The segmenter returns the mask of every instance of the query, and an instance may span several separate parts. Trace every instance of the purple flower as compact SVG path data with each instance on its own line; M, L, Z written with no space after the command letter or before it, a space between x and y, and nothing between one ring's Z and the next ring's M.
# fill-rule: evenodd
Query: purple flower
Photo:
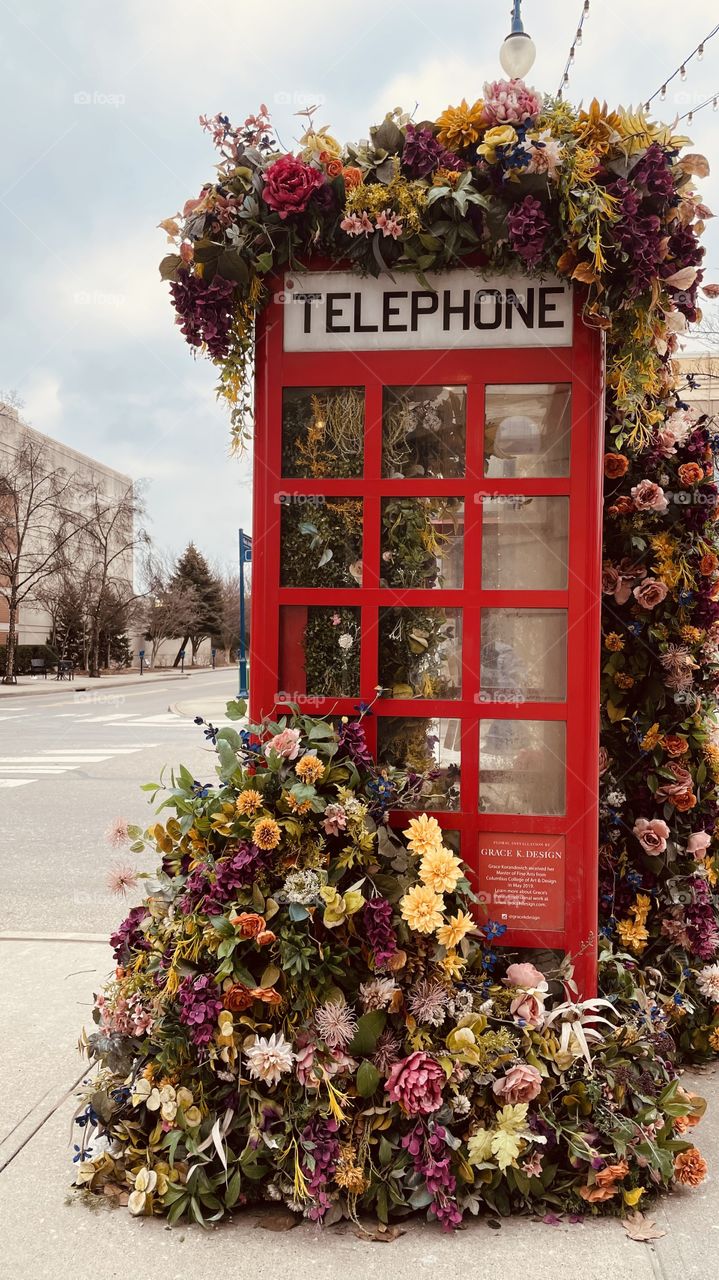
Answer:
M547 236L551 229L551 225L545 214L541 201L529 194L521 201L507 211L507 224L510 246L528 266L536 266L545 251Z
M182 267L177 274L177 279L169 286L180 328L188 343L196 347L205 344L212 359L221 359L227 355L234 316L234 298L235 286L233 282L216 274L210 283Z
M140 929L140 924L148 917L149 913L146 907L141 905L132 908L128 915L118 928L110 937L110 944L114 951L115 958L118 963L125 963L130 957L130 952L139 950L146 951L150 949L150 944L145 935Z
M440 167L458 172L466 167L457 156L444 148L437 140L430 129L421 129L410 123L407 127L402 155L402 164L410 177L419 178L426 177Z
M197 1047L207 1046L215 1031L218 1015L224 1006L213 979L209 975L203 974L194 977L190 976L183 979L180 984L178 996L180 1009L179 1016L181 1023L188 1027L192 1041Z
M357 767L369 767L373 762L367 744L364 728L359 721L348 721L341 724L339 730L339 746Z
M451 1169L451 1150L446 1142L446 1131L441 1125L429 1123L426 1130L422 1122L418 1122L410 1132L401 1139L401 1144L411 1155L415 1172L422 1177L432 1197L430 1208L446 1232L456 1228L461 1224L462 1214L456 1199L456 1179Z
M305 1127L301 1135L301 1143L304 1153L301 1166L309 1190L315 1202L307 1214L314 1222L322 1219L330 1206L331 1201L326 1191L327 1184L334 1174L340 1151L340 1143L336 1136L339 1126L337 1121L331 1118L326 1120L316 1114Z
M658 144L654 142L647 150L631 171L629 177L632 184L638 187L643 187L649 196L658 196L669 200L675 195L675 183L670 163L665 152Z
M363 922L367 938L374 954L375 967L382 969L397 951L397 940L392 926L393 910L392 905L387 899L379 897L366 902L363 911Z

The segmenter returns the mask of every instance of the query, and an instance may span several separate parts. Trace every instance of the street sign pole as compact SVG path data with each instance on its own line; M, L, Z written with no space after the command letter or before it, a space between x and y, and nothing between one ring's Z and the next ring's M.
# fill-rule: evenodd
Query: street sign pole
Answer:
M244 565L251 562L251 538L246 536L240 527L239 532L239 567L240 589L239 612L239 678L238 697L244 698L248 696L246 646L245 593Z

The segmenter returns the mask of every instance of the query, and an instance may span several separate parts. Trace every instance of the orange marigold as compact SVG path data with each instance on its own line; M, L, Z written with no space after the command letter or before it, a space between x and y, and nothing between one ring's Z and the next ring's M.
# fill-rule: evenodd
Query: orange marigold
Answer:
M295 771L298 777L303 781L309 784L313 784L321 778L325 770L325 766L317 756L312 754L306 754L299 760L295 766Z
M267 851L274 849L279 845L281 837L281 830L278 824L273 818L262 818L252 827L252 838L255 844L261 849Z
M262 807L263 798L260 792L254 789L242 790L238 796L236 802L236 810L239 815L243 816L249 814L254 814L258 809Z

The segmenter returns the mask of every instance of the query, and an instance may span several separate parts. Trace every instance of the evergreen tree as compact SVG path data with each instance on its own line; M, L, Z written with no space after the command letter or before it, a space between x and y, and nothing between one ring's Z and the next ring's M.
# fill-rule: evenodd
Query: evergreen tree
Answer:
M191 658L193 665L198 648L204 639L216 637L222 629L223 601L220 581L211 570L205 558L191 541L178 560L170 584L179 589L192 589L194 594L194 606L185 624L185 635L173 665L179 666L181 649L186 649L188 641L191 645Z

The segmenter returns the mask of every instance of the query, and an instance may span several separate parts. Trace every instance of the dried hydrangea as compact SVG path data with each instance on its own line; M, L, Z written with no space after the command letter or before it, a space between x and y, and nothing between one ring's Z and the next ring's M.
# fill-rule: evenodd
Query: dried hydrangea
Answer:
M447 990L441 983L428 979L423 979L415 984L408 998L407 1003L410 1011L417 1021L435 1027L441 1026L447 1016L448 996Z

